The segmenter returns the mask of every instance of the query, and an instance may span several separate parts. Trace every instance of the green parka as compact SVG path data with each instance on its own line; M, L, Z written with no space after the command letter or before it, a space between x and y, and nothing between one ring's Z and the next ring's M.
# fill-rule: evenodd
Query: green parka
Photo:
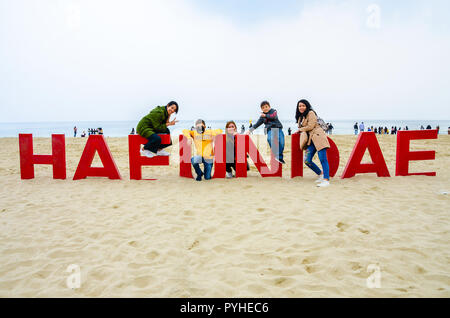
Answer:
M136 132L141 136L148 139L152 135L156 133L162 133L166 132L167 128L166 124L169 117L166 106L157 106L147 115L141 119L137 126Z

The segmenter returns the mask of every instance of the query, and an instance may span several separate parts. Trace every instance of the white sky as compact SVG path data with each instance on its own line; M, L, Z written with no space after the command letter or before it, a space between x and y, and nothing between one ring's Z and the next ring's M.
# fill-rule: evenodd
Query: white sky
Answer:
M233 16L233 10L239 14L239 7L223 12L196 0L128 0L0 0L0 122L107 120L138 120L155 106L175 100L181 105L177 119L258 119L260 101L268 99L283 119L293 119L297 100L308 98L321 117L328 119L450 119L450 8L449 1L401 1L389 6L384 0L378 2L380 10L379 28L375 28L377 19L375 11L367 12L368 1L303 1L300 8L260 15L258 19L246 21L246 15Z

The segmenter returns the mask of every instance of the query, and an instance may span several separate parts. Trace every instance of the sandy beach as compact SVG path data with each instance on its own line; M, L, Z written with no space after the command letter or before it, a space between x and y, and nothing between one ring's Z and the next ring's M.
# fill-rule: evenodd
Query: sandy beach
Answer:
M0 297L450 297L450 196L442 193L450 191L450 136L440 135L438 140L413 141L411 150L436 150L436 160L411 163L410 172L437 171L437 177L420 176L380 178L370 174L344 180L340 178L356 140L356 136L332 136L340 151L340 168L330 187L321 189L315 186L313 172L304 166L304 178L290 179L290 137L286 138L285 165L282 178L261 178L253 164L248 179L197 181L178 177L178 140L174 137L170 167L144 167L143 178L156 177L158 181L129 181L128 138L106 138L123 179L119 181L97 178L71 181L87 139L66 137L67 180L52 180L52 166L36 166L34 180L20 180L18 138L1 138L0 171ZM395 175L396 137L387 135L378 138L391 175ZM80 267L82 285L77 289L67 288L68 268L72 263ZM51 138L36 138L34 142L35 153L51 154ZM368 268L380 268L380 288L368 288L367 278L373 274ZM259 142L264 158L268 159L268 150L263 139Z

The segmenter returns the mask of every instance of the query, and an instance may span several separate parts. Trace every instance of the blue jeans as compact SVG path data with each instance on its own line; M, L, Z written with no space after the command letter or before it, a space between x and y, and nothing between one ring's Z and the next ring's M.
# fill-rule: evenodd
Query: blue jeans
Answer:
M311 142L306 151L304 161L306 165L310 168L319 176L322 172L320 169L312 160L314 156L317 151L314 144ZM330 177L329 174L329 165L327 159L327 148L324 148L318 152L319 159L321 163L323 170L324 179L328 179L328 181Z
M191 162L197 175L199 178L203 175L204 175L206 180L212 179L211 178L211 173L214 161L212 160L214 159L205 159L204 157L200 156L195 156L191 158ZM200 163L203 163L204 167L204 173L200 168Z
M285 139L284 134L281 128L279 129L273 128L267 131L267 140L270 146L275 157L279 159L283 159L283 155L285 143ZM271 147L273 143L275 146L275 142L278 138L278 146L279 144L278 150Z

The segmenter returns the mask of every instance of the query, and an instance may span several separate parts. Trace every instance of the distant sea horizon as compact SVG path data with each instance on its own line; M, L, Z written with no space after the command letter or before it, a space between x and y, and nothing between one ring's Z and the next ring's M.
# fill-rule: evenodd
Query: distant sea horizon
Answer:
M31 133L36 137L49 137L53 134L64 134L68 137L73 137L73 129L75 125L78 129L77 136L78 138L84 130L88 135L88 128L96 129L102 127L105 136L114 137L125 137L136 127L139 120L125 120L121 121L59 121L37 122L20 122L0 123L0 137L18 137L18 133ZM438 125L440 128L440 134L448 134L448 127L450 127L450 119L446 120L398 120L349 119L345 120L326 120L332 124L334 128L332 133L338 135L354 135L353 127L356 122L360 123L364 121L366 132L368 127L387 127L390 131L393 126L403 129L407 126L409 130L419 130L422 125L426 128L429 124L434 130ZM190 129L194 124L194 120L180 120L176 125L170 127L171 133L175 135L180 134L183 129ZM227 120L209 120L205 119L206 125L214 129L224 129ZM286 135L289 127L294 133L297 129L295 120L281 120L283 126L283 130ZM235 120L238 127L238 132L241 132L242 124L248 131L250 120ZM253 133L257 134L264 134L263 125ZM251 122L255 124L256 120Z

